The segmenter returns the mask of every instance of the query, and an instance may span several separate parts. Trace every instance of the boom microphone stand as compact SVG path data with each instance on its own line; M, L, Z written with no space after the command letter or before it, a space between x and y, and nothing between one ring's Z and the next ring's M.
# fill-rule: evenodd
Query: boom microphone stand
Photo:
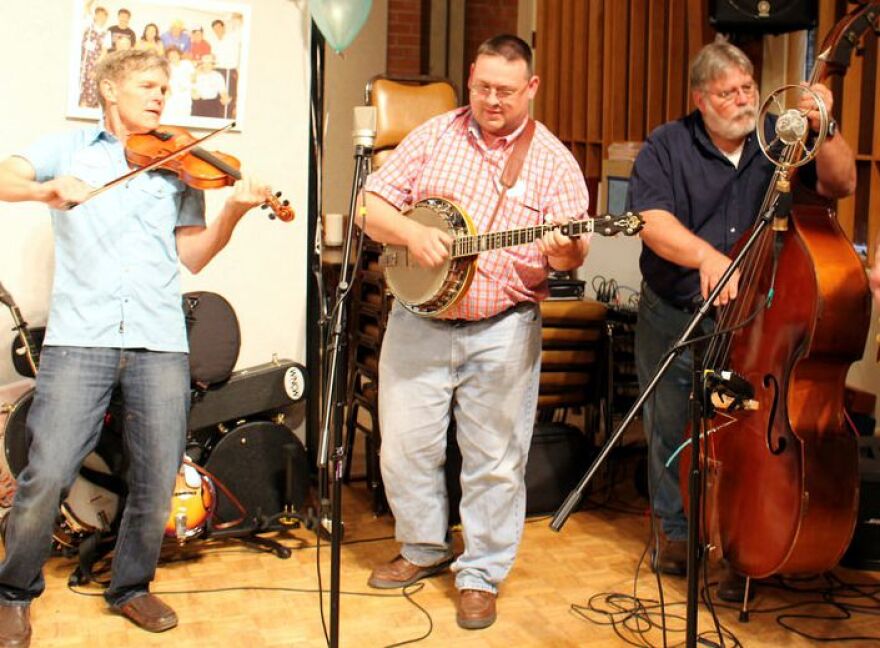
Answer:
M570 493L555 514L549 526L555 531L559 531L582 498L587 486L609 454L616 443L632 422L644 404L657 388L660 381L678 356L697 339L694 333L708 314L713 304L767 227L772 223L777 242L774 246L774 254L779 255L781 237L791 210L791 195L787 169L780 167L776 171L756 222L748 239L702 305L694 314L678 340L670 347L645 390L631 407L578 484ZM687 617L686 644L689 648L696 646L697 634L698 584L698 563L702 549L699 545L698 522L701 502L699 448L701 423L706 411L701 407L707 390L699 385L703 380L699 366L695 366L695 372L692 404L693 420L691 427L691 462L689 470L689 527L687 557Z
M376 134L376 109L367 106L354 108L355 168L350 202L349 217L342 253L339 279L328 345L329 355L323 403L324 409L318 460L319 480L321 487L321 518L325 521L326 509L330 508L331 554L330 614L330 645L335 648L339 640L339 612L342 529L341 508L342 491L341 486L345 452L342 431L344 413L347 354L347 298L350 293L353 270L350 262L358 196L371 169L372 149ZM330 478L329 466L332 461L332 490L330 500L327 500L326 486ZM331 435L334 452L330 457Z

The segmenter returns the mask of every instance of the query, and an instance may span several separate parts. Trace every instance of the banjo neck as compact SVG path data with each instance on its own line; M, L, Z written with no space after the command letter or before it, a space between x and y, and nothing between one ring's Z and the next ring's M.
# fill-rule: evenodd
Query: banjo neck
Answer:
M488 251L513 247L533 242L559 226L552 224L543 224L536 226L526 227L480 234L459 236L454 240L450 254L451 258L459 258L469 256ZM572 236L587 232L592 232L593 228L590 226L578 232ZM588 221L577 221L576 224L584 224Z
M556 223L544 223L540 225L471 235L461 235L456 237L451 248L450 257L454 259L471 256L488 251L502 249L531 243L555 229L565 236L576 237L590 233L596 233L604 235L612 235L622 232L632 235L641 229L641 218L628 212L624 217L608 215L560 224Z

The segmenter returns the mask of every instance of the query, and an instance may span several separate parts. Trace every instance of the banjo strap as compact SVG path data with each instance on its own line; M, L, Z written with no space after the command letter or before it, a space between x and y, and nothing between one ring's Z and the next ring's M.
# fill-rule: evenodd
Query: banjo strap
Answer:
M507 191L516 183L521 171L535 131L535 121L529 117L523 131L514 143L512 152L506 163L501 176L501 184L502 188L496 205L484 231L489 232L504 201Z

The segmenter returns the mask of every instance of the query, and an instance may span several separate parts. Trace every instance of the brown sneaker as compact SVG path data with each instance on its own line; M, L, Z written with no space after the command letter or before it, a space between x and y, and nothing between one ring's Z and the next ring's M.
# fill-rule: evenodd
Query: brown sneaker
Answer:
M121 606L111 608L115 611L129 619L138 626L150 632L162 632L175 627L178 623L178 618L173 609L153 594L148 593L137 596Z
M459 594L456 621L461 628L468 629L481 629L486 628L493 624L496 619L496 595L490 592L478 590L462 589Z
M687 542L684 540L669 540L661 537L659 556L655 548L652 552L651 567L653 571L675 576L682 576L686 575L687 569Z
M0 605L0 648L26 648L30 645L31 629L29 618L29 604L23 605Z
M405 587L420 580L444 571L452 561L451 557L430 567L416 565L399 555L394 560L374 568L368 580L368 585L373 588L386 589Z

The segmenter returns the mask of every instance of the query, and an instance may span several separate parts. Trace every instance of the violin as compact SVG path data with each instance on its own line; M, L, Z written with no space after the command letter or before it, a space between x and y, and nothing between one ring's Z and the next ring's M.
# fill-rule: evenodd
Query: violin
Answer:
M241 178L240 161L232 155L215 151L209 152L197 145L206 138L196 139L184 128L173 126L164 126L159 130L154 130L149 133L130 135L125 146L126 159L141 172L148 169L162 169L173 172L188 186L202 190L220 188L232 185ZM286 222L292 221L295 215L287 200L280 200L281 191L267 198L262 208L271 207L272 216Z
M231 155L218 152L209 152L201 148L200 144L235 126L235 121L198 139L182 128L169 126L143 134L130 135L126 144L125 154L129 163L138 168L115 179L92 191L79 203L70 202L63 208L70 209L94 197L147 171L161 169L173 172L186 184L197 189L219 188L232 185L241 178L240 161ZM287 200L280 200L281 191L266 198L263 208L272 208L271 219L276 217L285 222L292 221L295 215Z

